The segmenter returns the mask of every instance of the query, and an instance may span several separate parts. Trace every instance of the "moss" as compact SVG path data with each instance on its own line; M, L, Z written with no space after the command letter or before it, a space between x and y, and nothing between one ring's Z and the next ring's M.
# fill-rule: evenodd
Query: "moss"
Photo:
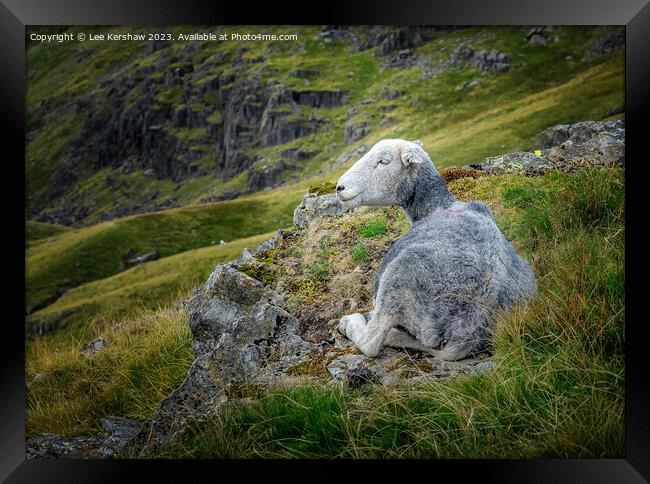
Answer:
M310 185L308 192L313 193L319 196L335 192L336 187L336 183L327 181L322 183Z
M267 284L271 284L276 280L276 275L265 266L254 264L244 264L239 266L239 270L247 275L252 278Z
M309 272L311 276L317 279L324 279L328 276L329 270L329 265L327 261L323 261L309 268Z
M452 181L463 178L478 178L485 175L485 173L477 169L469 168L447 167L449 168L443 168L439 170L440 174L447 183L449 183Z
M325 359L324 355L321 351L318 355L310 357L310 358L287 369L286 374L294 376L314 376L323 378L327 378L329 375L325 367Z
M220 124L222 120L221 113L217 110L216 110L208 117L207 121L212 124Z

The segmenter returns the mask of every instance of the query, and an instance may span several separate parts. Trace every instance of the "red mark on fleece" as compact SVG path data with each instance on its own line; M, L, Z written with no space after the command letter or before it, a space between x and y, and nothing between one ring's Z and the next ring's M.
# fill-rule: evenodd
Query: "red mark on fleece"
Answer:
M447 209L445 210L449 213L462 213L465 211L463 210L455 210Z

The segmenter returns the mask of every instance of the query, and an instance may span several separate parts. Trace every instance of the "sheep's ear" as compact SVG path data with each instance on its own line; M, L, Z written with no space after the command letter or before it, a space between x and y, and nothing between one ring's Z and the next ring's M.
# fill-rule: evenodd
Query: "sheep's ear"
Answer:
M424 161L422 157L418 154L416 150L412 149L407 149L402 153L401 158L403 164L407 166L411 164L418 164Z
M419 147L423 147L423 143L419 140L414 140L410 142L413 143L417 145Z

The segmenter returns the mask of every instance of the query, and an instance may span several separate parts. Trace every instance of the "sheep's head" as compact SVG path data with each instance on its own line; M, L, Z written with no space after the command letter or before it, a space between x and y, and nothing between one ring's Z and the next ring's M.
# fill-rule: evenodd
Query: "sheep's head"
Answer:
M398 205L400 201L399 191L404 182L414 178L417 167L424 162L431 163L427 153L423 150L421 141L408 141L400 139L384 139L377 143L338 180L336 190L337 196L345 208L351 208L361 206L383 206Z

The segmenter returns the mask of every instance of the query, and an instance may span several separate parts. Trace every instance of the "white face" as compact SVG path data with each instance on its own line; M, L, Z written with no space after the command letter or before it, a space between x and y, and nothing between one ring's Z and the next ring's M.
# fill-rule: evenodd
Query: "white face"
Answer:
M421 148L422 144L418 141L412 142L400 139L385 139L377 143L338 180L337 187L337 196L346 209L362 206L387 206L399 204L397 197L397 191L400 181L406 176L408 171L412 171L410 165L417 163L422 163L427 155Z

